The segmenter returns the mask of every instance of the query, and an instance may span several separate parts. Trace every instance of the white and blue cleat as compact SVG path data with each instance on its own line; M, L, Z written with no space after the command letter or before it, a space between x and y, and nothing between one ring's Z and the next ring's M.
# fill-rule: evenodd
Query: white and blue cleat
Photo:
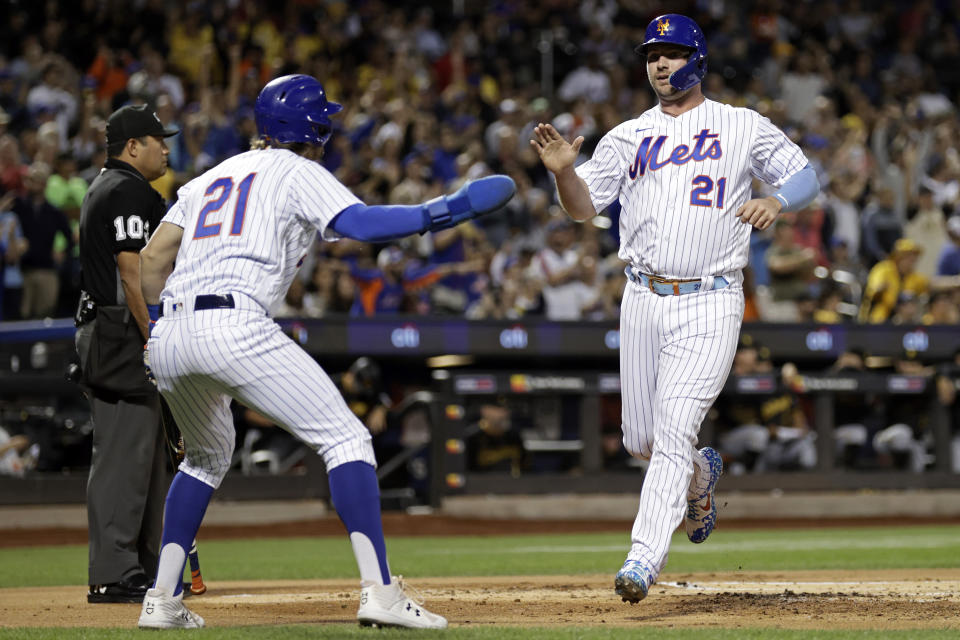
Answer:
M628 559L615 577L615 589L617 594L621 596L623 601L634 605L646 597L650 586L654 583L654 579L649 569L638 561Z
M685 520L685 528L687 535L692 543L703 543L714 529L717 518L717 508L714 495L716 484L723 471L723 463L720 454L714 449L710 447L705 447L699 451L708 460L710 471L710 476L706 491L697 498L688 500L688 508Z

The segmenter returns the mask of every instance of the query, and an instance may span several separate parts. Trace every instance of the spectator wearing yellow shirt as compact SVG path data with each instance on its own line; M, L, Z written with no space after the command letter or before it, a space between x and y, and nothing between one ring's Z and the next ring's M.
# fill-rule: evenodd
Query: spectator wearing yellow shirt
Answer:
M859 314L859 322L882 323L888 320L896 305L901 293L910 293L918 296L927 294L930 287L929 278L915 271L922 249L915 241L901 237L894 245L893 249L887 258L878 262L869 272Z

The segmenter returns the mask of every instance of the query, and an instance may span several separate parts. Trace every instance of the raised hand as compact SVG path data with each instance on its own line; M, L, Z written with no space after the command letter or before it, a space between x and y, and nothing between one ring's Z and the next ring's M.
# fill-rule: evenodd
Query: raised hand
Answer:
M567 142L551 124L540 123L534 128L533 133L534 138L530 142L539 155L542 162L547 169L554 173L558 173L569 167L572 167L579 153L580 148L584 140L583 136L577 137L572 144Z

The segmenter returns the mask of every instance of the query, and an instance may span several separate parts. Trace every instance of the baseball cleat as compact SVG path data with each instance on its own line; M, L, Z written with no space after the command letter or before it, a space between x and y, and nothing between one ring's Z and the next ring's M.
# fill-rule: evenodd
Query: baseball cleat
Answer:
M615 592L622 597L622 601L635 604L646 597L650 586L654 583L654 579L649 569L637 561L628 559L615 577Z
M705 447L699 451L708 460L710 471L710 476L706 491L697 498L688 500L688 508L685 520L685 530L691 542L698 543L704 542L711 533L716 523L717 515L717 510L714 493L717 482L723 471L723 462L719 453L711 447Z
M187 609L182 602L182 594L175 596L169 596L157 589L150 589L144 598L140 617L138 623L138 627L144 629L195 629L205 627L203 618Z
M394 577L390 585L372 585L364 587L361 591L361 601L357 616L360 626L417 628L424 629L443 629L447 627L447 620L441 616L430 612L423 607L421 603L407 595L401 577Z

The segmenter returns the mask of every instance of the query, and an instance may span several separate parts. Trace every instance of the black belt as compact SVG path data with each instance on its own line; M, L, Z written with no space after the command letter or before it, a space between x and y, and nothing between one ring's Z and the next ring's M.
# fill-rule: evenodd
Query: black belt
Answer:
M235 308L235 302L232 294L211 294L197 295L195 298L194 311L216 309L230 309ZM160 316L163 317L163 308L161 304L160 312Z
M215 294L199 295L195 297L194 311L213 309L218 309L235 308L235 302L231 293L219 295Z

